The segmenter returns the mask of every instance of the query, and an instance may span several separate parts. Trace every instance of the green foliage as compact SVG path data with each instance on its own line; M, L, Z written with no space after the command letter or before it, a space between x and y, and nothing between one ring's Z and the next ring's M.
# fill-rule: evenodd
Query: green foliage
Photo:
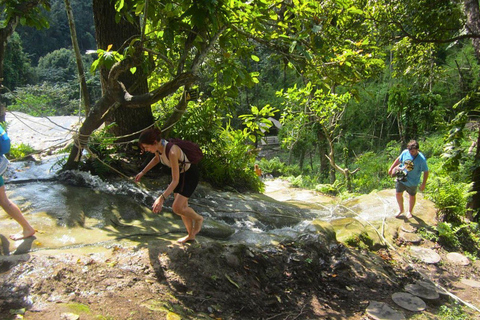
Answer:
M224 118L220 116L213 99L209 99L201 104L190 103L190 107L181 120L175 127L171 135L177 137L193 141L199 144L202 149L204 156L200 164L200 169L202 173L203 179L209 182L216 187L224 187L229 186L238 190L243 190L259 191L263 190L263 185L254 172L253 169L256 154L252 145L248 143L250 133L246 133L242 130L234 129L229 125L223 126Z
M116 168L115 162L123 155L118 153L119 150L115 144L115 137L108 131L117 124L112 123L100 130L96 131L90 138L89 143L89 148L93 154L89 154L86 161L83 164L83 169L101 177L107 177L112 174L115 174L110 167Z
M347 238L345 241L346 244L352 247L363 249L371 250L373 247L374 242L373 241L369 235L365 232L361 232L360 234L354 234Z
M50 11L42 10L42 14L48 23L49 28L40 30L34 29L28 26L18 26L16 30L20 35L25 51L35 65L39 59L49 53L62 48L72 48L72 42L70 34L68 30L68 22L66 13L64 0L49 0L50 5ZM96 47L95 36L95 29L92 11L92 1L76 0L69 0L73 11L78 42L81 53Z
M285 175L286 169L285 171L286 165L279 157L275 157L269 160L265 158L260 159L259 164L260 168L261 168L263 173L266 174L270 174L275 177L277 177Z
M339 181L338 180L333 184L318 184L316 185L314 190L315 190L324 194L332 195L336 195L340 192L341 186Z
M80 102L72 100L78 100L80 96L80 92L78 78L78 72L75 57L73 50L63 48L47 54L39 59L38 65L36 69L39 81L44 82L53 87L60 86L62 89L60 94L67 96L70 102L59 102L60 109L71 103L76 104ZM96 101L101 95L99 74L86 73L84 74L90 97L92 101ZM94 61L92 55L83 55L82 60L84 66L89 65ZM72 114L72 108L66 106L66 109L60 113L66 115ZM55 95L55 92L51 94Z
M355 191L362 193L368 193L374 190L380 190L390 188L394 185L393 179L388 176L388 169L391 162L399 155L392 157L387 153L376 154L372 152L366 152L356 157L354 164L355 167L361 169L353 177L352 185Z
M418 229L418 233L420 234L422 238L430 241L437 242L439 241L438 232L437 233L436 228L432 227L426 228L427 227L422 227Z
M9 39L5 53L5 59L3 63L4 69L4 81L1 83L9 89L13 90L18 86L25 85L34 81L34 70L31 65L30 59L23 49L20 38L16 32Z
M35 150L29 145L23 144L25 143L22 143L18 144L12 144L8 157L11 159L21 159L35 152Z
M466 320L471 318L471 316L463 311L462 306L456 303L454 305L450 306L444 305L440 306L440 312L438 313L439 319L444 320Z
M124 57L123 55L116 51L110 51L113 45L109 45L107 49L107 50L100 49L87 51L87 54L97 54L98 58L91 64L91 68L90 70L92 74L96 72L101 66L105 66L108 71L116 62L117 62L121 61Z
M443 221L453 223L460 223L466 215L466 206L472 194L471 190L472 184L458 181L453 181L449 175L443 176L433 176L429 178L428 185L428 189L425 190L426 197L435 203L438 210L437 215Z
M71 96L72 92L71 87L67 84L54 84L44 83L40 85L28 85L24 87L19 87L12 93L5 94L13 102L8 106L9 110L23 112L35 116L71 115L77 113L80 106L80 102L78 98L76 99Z
M251 107L251 114L240 115L239 118L243 120L243 124L245 125L244 134L250 138L256 145L260 137L264 136L266 132L268 132L270 128L273 124L271 120L268 119L268 117L274 117L279 110L267 104L262 109L258 109L258 107L254 106Z
M437 230L439 235L439 239L441 243L445 246L452 248L456 248L460 247L460 243L456 234L457 229L453 227L452 228L452 224L443 222L439 222L437 225Z
M25 5L23 0L18 0L16 1L1 1L3 12L3 19L5 19L1 21L1 27L3 28L13 19L19 18L21 24L39 29L43 28L47 28L49 25L47 20L43 14L42 9L50 10L50 2L47 0L42 0L38 1L38 5L34 6Z
M77 78L77 70L75 58L73 51L68 49L62 48L63 49L56 50L40 58L38 64L37 69L37 73L40 81L45 81L53 83L58 82L67 82Z

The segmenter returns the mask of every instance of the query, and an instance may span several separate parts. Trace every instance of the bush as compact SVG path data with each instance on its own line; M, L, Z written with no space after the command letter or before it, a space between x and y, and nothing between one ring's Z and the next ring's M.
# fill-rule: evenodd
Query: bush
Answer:
M391 177L388 176L388 169L391 163L398 155L391 159L388 154L376 154L372 152L366 152L358 157L355 162L354 166L361 169L352 177L352 187L356 192L365 193L369 193L374 190L379 190L393 187L394 183Z
M245 134L242 130L236 130L227 124L224 128L222 122L222 118L218 116L218 112L216 106L208 100L201 105L195 105L188 109L180 121L175 127L175 132L171 133L171 137L176 137L193 141L199 144L204 153L204 157L200 163L200 170L205 180L214 186L222 188L231 187L240 191L262 191L264 187L263 184L254 171L255 158L256 154L253 146L249 142L249 136Z
M438 210L437 215L440 220L448 223L459 224L466 215L466 209L469 198L472 194L471 190L472 186L472 183L466 183L454 181L449 175L445 176L434 176L429 179L429 187L424 191L427 198L434 202Z
M8 157L10 159L21 159L35 152L35 151L31 146L22 143L18 144L12 144Z

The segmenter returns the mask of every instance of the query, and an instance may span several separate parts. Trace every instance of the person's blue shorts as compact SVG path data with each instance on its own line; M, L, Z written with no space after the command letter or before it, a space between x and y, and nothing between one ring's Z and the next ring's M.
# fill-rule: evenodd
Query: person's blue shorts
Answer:
M4 181L3 176L0 176L0 187L4 186Z
M407 186L399 181L396 181L396 192L398 193L402 193L406 190L408 194L412 196L415 196L417 192L417 186Z

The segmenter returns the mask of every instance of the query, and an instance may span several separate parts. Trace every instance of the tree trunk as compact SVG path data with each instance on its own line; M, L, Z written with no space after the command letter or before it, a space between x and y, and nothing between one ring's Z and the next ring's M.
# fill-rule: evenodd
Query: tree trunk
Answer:
M85 76L84 68L78 42L77 36L74 19L72 9L69 0L64 0L66 8L67 14L70 30L71 37L76 59L79 81L80 84L81 100L84 108L85 114L88 114L90 107L90 103L91 103L87 85L86 83Z
M480 210L480 166L476 166L472 173L472 177L473 185L472 189L475 193L471 198L471 199L467 206L471 210L477 214L476 215L475 220L478 222L480 218L480 214L476 213ZM480 159L480 151L478 145L479 147L480 139L480 127L477 136L477 148L475 156L475 159L477 163Z
M306 152L303 148L301 151L300 149L300 153L299 166L301 171L303 170L305 155Z
M467 18L467 28L470 33L476 34L480 34L480 11L479 4L478 0L464 0L464 6L465 14ZM480 168L478 165L472 173L473 189L476 193L472 197L470 202L468 205L469 208L476 212L480 209ZM472 44L475 50L476 59L480 64L480 38L472 38ZM480 152L479 148L480 136L480 131L479 129L477 140L477 148L475 158L477 164L480 159ZM476 220L479 222L480 214L476 214Z
M322 130L317 130L318 149L318 153L320 156L320 174L322 178L322 182L324 181L323 180L328 178L329 174L330 166L325 156L327 153L327 149L325 141L326 140L325 138Z
M94 20L95 24L97 44L98 48L105 49L112 44L112 51L120 51L125 46L126 42L134 37L139 37L141 33L139 20L134 24L128 22L125 18L121 18L117 24L115 18L116 12L112 2L103 0L93 0ZM108 113L106 121L109 123L115 122L116 125L111 128L110 132L116 136L126 136L117 140L121 141L129 141L137 137L143 129L153 124L154 121L150 105L144 106L133 105L125 106L121 105ZM123 74L119 79L125 86L128 92L134 95L142 94L148 92L148 86L147 79L141 68L137 68L135 74L127 73ZM109 69L101 68L101 77L102 89L105 95Z

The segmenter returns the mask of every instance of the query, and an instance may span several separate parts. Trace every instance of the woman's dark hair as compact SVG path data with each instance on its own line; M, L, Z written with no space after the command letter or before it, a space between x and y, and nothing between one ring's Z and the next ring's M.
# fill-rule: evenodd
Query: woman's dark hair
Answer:
M153 145L161 140L161 132L159 129L155 128L151 128L145 130L140 134L138 143L139 143L140 148L142 144Z

